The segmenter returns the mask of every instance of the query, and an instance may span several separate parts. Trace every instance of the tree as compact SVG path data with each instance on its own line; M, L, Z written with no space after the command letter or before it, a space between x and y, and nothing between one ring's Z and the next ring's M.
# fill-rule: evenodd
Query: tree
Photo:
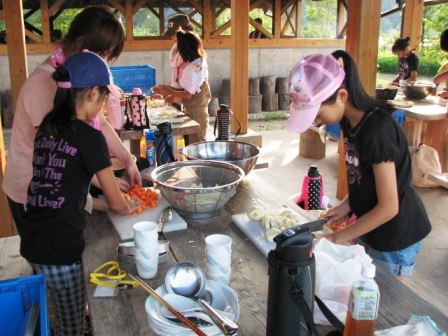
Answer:
M320 1L304 0L304 14L303 23L302 36L306 38L314 38L333 39L336 35L336 16L337 0L326 0Z

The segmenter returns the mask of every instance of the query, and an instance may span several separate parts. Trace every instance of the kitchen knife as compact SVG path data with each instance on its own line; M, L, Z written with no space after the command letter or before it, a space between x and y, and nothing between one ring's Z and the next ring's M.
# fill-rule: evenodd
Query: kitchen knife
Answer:
M327 217L320 219L299 225L288 229L279 234L275 237L274 237L273 241L278 244L282 244L283 242L292 237L303 232L308 231L312 232L319 231L323 229L323 225L328 221L330 217Z
M158 223L158 229L159 237L162 233L163 234L164 223L172 220L172 210L171 206L167 206L162 212L159 218Z

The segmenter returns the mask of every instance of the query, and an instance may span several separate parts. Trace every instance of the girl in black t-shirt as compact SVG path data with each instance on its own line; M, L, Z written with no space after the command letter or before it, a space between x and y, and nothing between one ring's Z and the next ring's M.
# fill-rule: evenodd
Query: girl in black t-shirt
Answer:
M392 53L398 56L398 73L390 84L397 86L399 85L399 81L403 80L416 81L417 79L419 63L419 60L417 55L413 53L413 49L411 49L409 44L410 36L405 38L400 38L395 41L392 47Z
M306 57L291 71L290 82L291 112L286 129L290 131L303 132L313 124L328 124L339 123L343 132L344 149L347 167L348 195L341 203L328 211L327 216L331 216L329 223L337 223L345 219L352 213L357 217L355 222L340 231L317 236L319 238L324 237L335 243L341 244L359 237L367 246L367 251L377 264L384 266L392 274L398 276L411 275L423 238L427 236L432 229L423 204L411 183L411 159L406 138L400 126L393 117L390 107L368 95L362 87L354 61L346 51L339 50L330 55L315 54ZM343 68L338 62L343 62Z

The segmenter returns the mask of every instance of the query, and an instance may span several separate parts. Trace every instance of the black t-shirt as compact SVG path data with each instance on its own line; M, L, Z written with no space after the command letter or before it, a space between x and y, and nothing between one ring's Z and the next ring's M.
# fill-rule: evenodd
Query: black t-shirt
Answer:
M419 64L419 60L417 55L411 52L411 54L406 58L404 57L399 59L398 68L399 80L406 80L411 77L411 72L414 71L418 71Z
M73 129L66 127L59 137L51 137L38 132L35 139L35 145L33 159L33 176L28 188L28 194L27 211L23 218L23 226L20 233L21 237L21 255L33 263L53 265L69 265L80 260L85 244L83 233L85 226L84 209L91 179L95 173L112 165L105 139L101 132L79 120L72 121Z
M375 109L374 111L366 112L356 128L351 128L347 118L343 119L340 124L344 135L344 146L347 169L349 200L351 209L358 218L370 211L377 203L377 198L373 168L373 164L391 161L395 163L397 178L397 187L399 198L399 213L389 221L372 231L361 237L372 248L385 252L401 250L421 240L432 230L424 205L411 184L412 177L411 158L406 138L400 126L389 112L381 109Z

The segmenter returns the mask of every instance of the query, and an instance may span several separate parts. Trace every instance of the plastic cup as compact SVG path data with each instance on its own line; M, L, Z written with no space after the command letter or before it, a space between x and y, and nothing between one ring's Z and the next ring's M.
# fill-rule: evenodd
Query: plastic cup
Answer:
M157 256L152 258L147 259L137 258L135 259L136 263L136 266L138 274L142 279L150 279L156 276L157 272L158 264L158 253Z
M134 235L134 240L137 241L148 241L153 240L158 238L158 234L157 230L158 226L157 223L149 221L140 221L142 222L138 222L133 225Z
M158 258L159 252L159 248L157 245L154 249L154 247L151 249L143 249L135 248L135 258L138 259L145 259Z
M205 262L206 266L206 270L208 273L216 275L230 273L231 269L230 265L215 265L209 264L206 260Z
M211 265L218 266L225 266L230 267L231 261L231 254L229 253L224 253L218 254L210 253L206 252L206 262Z
M216 281L227 286L229 286L230 282L230 272L226 274L223 274L225 273L219 275L208 273L210 272L206 272L206 277L207 279Z
M157 248L158 248L158 238L155 238L151 240L140 240L138 239L134 241L134 244L136 249L145 250L151 250Z
M232 240L229 236L221 234L214 234L206 237L205 240L206 245L206 249L208 253L217 253L215 254L221 253L219 254L226 253L231 253L231 248Z

